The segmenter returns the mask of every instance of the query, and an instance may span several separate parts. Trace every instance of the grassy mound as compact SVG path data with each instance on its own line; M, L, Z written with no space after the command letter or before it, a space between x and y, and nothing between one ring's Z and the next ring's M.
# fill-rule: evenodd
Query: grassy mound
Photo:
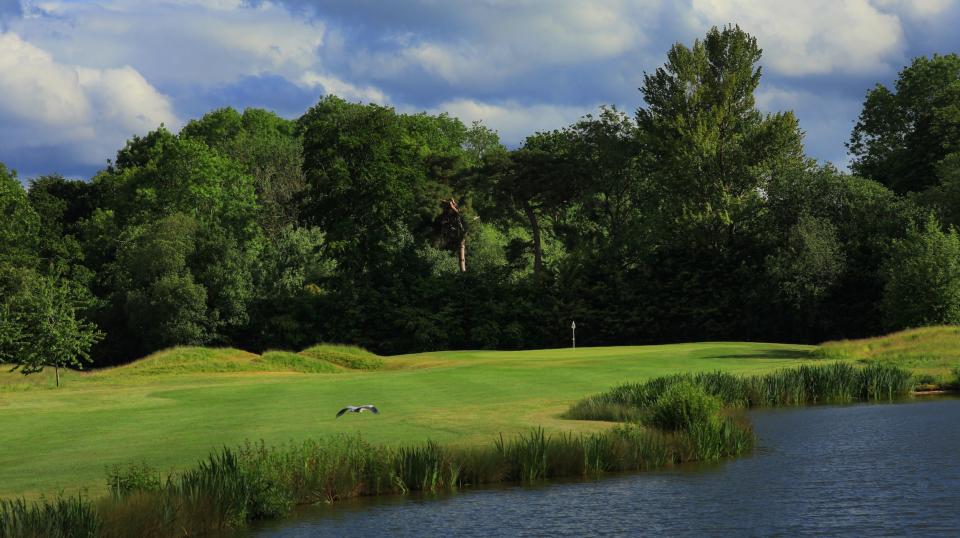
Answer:
M355 370L377 370L385 367L385 361L378 356L364 349L352 346L331 344L319 344L303 351L299 354L313 359L317 359Z
M253 360L254 364L266 366L270 371L290 371L304 373L337 373L344 370L328 361L287 351L281 351L271 350L258 357Z
M845 340L824 343L814 354L817 358L843 360L854 360L864 363L887 363L911 369L920 374L926 374L932 377L949 377L953 369L960 366L960 326L935 326L902 331L879 337L855 340Z
M330 345L322 344L310 348L300 353L272 350L260 355L232 348L178 347L162 350L129 364L99 371L96 375L113 377L126 375L139 376L163 374L201 374L257 372L338 373L346 369L367 370L377 370L384 366L384 361L377 356L361 348L341 345Z
M258 355L232 348L175 347L154 353L144 358L126 365L99 371L100 374L117 375L189 374L198 373L214 373L260 371L267 370L266 365L258 364L254 362Z

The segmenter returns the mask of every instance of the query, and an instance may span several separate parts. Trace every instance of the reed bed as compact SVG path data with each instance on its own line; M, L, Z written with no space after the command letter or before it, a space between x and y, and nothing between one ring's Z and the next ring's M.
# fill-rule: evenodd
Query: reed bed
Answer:
M915 385L911 371L885 363L873 363L861 368L845 362L820 365L805 365L798 368L781 370L764 375L750 376L739 376L723 372L707 372L659 377L642 383L629 383L616 387L605 393L589 397L574 404L565 414L566 418L621 422L625 420L646 420L659 397L676 385L687 384L702 388L706 393L717 398L724 407L745 408L791 406L814 404L891 400L908 395Z

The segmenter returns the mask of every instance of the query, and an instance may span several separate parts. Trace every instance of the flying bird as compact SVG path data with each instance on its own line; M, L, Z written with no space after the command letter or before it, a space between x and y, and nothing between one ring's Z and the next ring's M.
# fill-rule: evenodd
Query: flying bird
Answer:
M336 417L338 418L348 412L353 413L361 413L365 411L371 411L375 414L379 413L378 409L374 405L368 404L367 405L355 406L348 406L342 409L337 413Z

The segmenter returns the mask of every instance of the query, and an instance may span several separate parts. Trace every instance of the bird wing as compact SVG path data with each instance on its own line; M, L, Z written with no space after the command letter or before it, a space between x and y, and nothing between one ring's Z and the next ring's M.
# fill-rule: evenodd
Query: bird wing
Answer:
M372 404L368 404L361 407L368 409L374 413L375 414L379 414L379 410L373 405Z
M336 414L336 418L338 418L350 410L350 407L346 407L342 409Z

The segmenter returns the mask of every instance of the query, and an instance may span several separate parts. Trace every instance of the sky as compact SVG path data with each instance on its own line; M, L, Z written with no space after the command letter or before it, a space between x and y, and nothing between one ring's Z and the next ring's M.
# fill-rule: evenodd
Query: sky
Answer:
M845 167L848 162L845 146L867 91L879 83L890 85L914 56L960 52L960 0L359 0L0 0L0 160L24 179L54 173L89 179L134 134L142 135L162 124L175 131L191 119L219 107L262 107L295 119L325 94L391 106L402 112L448 112L468 123L478 119L498 131L504 143L517 147L532 132L563 127L603 105L614 105L631 113L644 104L639 89L644 75L662 65L673 42L691 43L713 26L735 23L756 37L764 51L757 105L767 112L793 110L801 120L809 156Z

